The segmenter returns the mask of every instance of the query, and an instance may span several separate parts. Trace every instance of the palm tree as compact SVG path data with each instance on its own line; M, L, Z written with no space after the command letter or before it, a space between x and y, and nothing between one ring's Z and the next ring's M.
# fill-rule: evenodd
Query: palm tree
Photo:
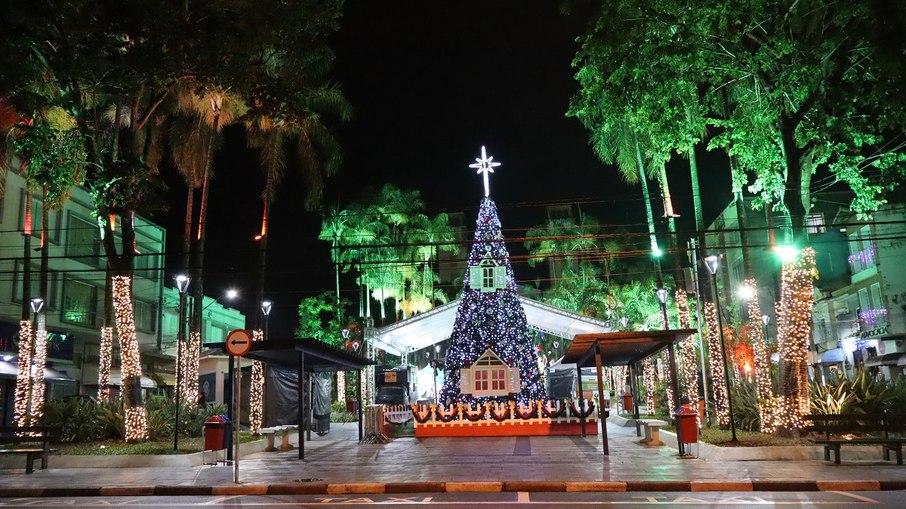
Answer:
M265 176L265 185L261 196L263 208L259 240L259 270L256 296L258 303L263 300L266 269L267 239L271 206L287 166L285 144L295 143L294 152L307 187L304 203L306 210L313 210L321 204L325 179L338 171L342 158L339 145L323 120L324 115L331 116L340 121L347 121L351 115L351 107L338 89L329 87L307 89L307 110L296 113L293 117L277 118L256 110L246 122L246 132L249 146L261 150L261 166Z

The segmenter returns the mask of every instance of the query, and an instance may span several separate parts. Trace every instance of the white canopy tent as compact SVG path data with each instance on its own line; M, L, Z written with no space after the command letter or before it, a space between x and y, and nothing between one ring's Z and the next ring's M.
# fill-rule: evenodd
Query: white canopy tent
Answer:
M372 337L375 347L396 355L401 355L431 346L449 338L452 332L459 303L459 299L432 310L402 321L377 329ZM577 334L612 332L615 328L613 323L594 319L519 296L518 298L525 312L529 328L570 340Z

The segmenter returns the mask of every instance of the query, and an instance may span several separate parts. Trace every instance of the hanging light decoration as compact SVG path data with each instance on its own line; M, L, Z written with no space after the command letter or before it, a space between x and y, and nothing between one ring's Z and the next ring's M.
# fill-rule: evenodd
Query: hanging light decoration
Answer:
M250 431L254 434L258 434L263 424L263 407L264 385L264 372L263 363L257 360L252 362L252 375L250 387L250 412L249 416L250 424ZM253 342L262 341L264 336L263 330L257 329L253 331Z

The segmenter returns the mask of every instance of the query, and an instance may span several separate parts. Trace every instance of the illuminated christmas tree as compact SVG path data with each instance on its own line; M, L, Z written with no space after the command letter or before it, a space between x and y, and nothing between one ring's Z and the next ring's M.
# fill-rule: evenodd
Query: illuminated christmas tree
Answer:
M482 158L471 166L484 174L485 194L478 215L474 239L464 279L464 286L446 358L445 382L439 398L442 403L474 403L515 400L524 405L545 398L535 348L529 333L525 313L517 297L515 281L495 204L489 195L487 174L500 164L485 155L486 148L482 147Z

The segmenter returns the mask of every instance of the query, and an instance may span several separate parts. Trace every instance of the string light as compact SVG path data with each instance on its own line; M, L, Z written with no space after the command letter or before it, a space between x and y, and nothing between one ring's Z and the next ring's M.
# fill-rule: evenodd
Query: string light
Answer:
M439 401L477 405L490 401L502 402L513 398L509 396L475 396L460 392L460 370L471 366L488 348L508 366L519 370L520 384L515 399L524 406L545 397L536 351L529 333L525 313L518 300L514 276L494 201L486 196L482 200L477 219L475 234L464 278L464 288L452 332L445 370L445 380ZM472 280L472 274L483 276L481 280Z
M343 403L345 402L346 382L346 371L337 371L337 401Z
M681 388L685 390L684 395L691 401L697 400L698 396L698 381L696 352L694 342L694 336L690 336L680 342L679 355L678 355L680 362L679 377ZM680 328L685 329L691 329L691 322L688 298L687 294L683 289L678 289L675 294L680 324Z
M31 320L20 320L19 325L19 348L18 369L16 383L14 410L14 420L18 426L27 426L29 422L28 409L28 395L31 379L32 343L33 345L33 326Z
M658 372L658 381L665 386L666 390L667 407L668 411L671 415L675 412L676 408L674 403L672 387L672 380L670 372L666 367L667 363L663 357L657 360ZM672 348L669 345L668 348Z
M142 372L139 348L136 333L132 297L132 279L128 276L112 276L113 300L117 331L120 342L122 382L122 390L124 394L125 414L125 437L127 442L134 442L148 439L147 416L141 396L141 380Z
M39 327L35 332L35 351L33 359L32 378L33 376L30 418L32 423L36 423L41 417L43 413L43 407L45 396L45 376L47 345L47 336L46 329Z
M252 364L252 375L250 387L250 410L249 417L250 431L254 434L258 434L263 424L263 407L264 385L264 370L262 362L255 360ZM259 341L263 340L263 330L257 329L253 331L253 342Z
M99 357L98 380L99 387L98 398L100 402L104 403L112 400L112 390L110 386L110 373L112 362L113 332L113 327L109 326L105 326L101 328L101 333Z
M782 365L782 393L778 398L774 426L791 430L798 430L804 425L802 416L809 412L809 404L807 369L807 360L814 293L813 281L818 277L814 259L814 250L806 247L795 258L784 260L781 279L781 298L778 307L777 321L778 331L778 350Z
M708 341L709 353L709 360L715 404L720 426L729 425L729 410L727 404L727 387L725 381L724 370L724 366L720 356L721 341L717 316L716 306L711 302L706 302L704 307Z
M648 415L654 414L655 397L654 393L655 391L656 379L655 381L656 376L655 369L649 357L643 361L643 381L646 391L645 398Z
M187 351L185 356L185 370L181 381L184 387L183 394L183 401L190 403L198 401L198 381L199 359L201 339L201 332L192 330L189 334L188 343L186 347Z
M764 404L773 398L770 373L770 364L762 330L758 323L762 316L758 299L756 281L750 278L745 281L744 285L752 291L747 306L749 321L748 331L750 344L752 345L755 359L754 366L757 396L759 401L758 407L762 433L773 431L772 420L770 414L770 405Z

